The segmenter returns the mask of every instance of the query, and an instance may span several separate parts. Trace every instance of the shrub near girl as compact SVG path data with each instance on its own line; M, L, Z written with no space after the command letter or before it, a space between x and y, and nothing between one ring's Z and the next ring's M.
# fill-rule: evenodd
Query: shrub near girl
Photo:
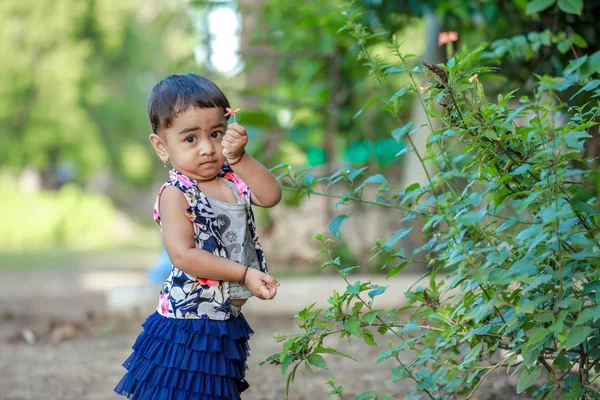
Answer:
M251 295L267 301L275 297L279 283L268 274L265 259L256 230L252 206L271 207L281 201L280 185L267 169L244 151L248 138L245 128L235 122L235 116L226 97L214 83L203 77L189 73L168 76L153 87L148 104L148 113L152 128L150 140L157 154L166 167L170 163L169 179L159 190L154 211L154 219L161 229L165 246L173 265L171 273L163 285L157 309L142 325L144 329L133 346L133 352L123 365L128 370L114 391L131 399L209 400L238 399L248 385L244 378L248 353L248 339L253 332L241 312L241 308ZM232 114L234 123L226 126Z

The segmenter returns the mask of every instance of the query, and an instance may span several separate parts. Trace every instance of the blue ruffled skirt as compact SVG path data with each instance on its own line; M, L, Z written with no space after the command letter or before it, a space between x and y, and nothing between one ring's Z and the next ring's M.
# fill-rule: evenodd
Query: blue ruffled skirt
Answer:
M244 379L247 359L249 352L248 339L254 333L242 315L223 321L204 319L181 319L167 318L155 312L141 325L144 329L133 345L133 352L123 365L128 371L115 388L115 392L131 399L144 400L239 400L241 393L248 385Z

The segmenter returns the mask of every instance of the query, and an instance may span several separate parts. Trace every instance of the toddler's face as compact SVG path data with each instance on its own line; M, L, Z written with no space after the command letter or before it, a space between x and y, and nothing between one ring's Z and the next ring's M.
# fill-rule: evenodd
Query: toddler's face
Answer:
M225 162L221 141L226 131L226 120L224 116L224 112L220 107L206 108L189 107L186 111L177 116L169 128L165 130L163 137L170 161L173 167L185 175L198 181L207 181L215 178Z

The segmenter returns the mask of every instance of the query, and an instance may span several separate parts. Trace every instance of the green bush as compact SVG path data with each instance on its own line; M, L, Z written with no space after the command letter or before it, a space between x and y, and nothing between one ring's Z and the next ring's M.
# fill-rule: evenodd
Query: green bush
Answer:
M402 120L391 134L397 141L407 141L427 172L427 181L400 189L393 187L383 175L364 176L365 170L344 169L330 176L320 177L283 165L282 179L295 189L317 196L315 184L345 182L355 189L339 197L341 204L364 202L403 211L402 226L389 238L376 241L373 257L384 256L389 278L399 273L421 253L429 263L425 283L406 292L406 306L394 309L378 309L377 299L387 288L367 282L352 282L348 273L355 268L344 264L331 248L332 239L319 235L327 259L322 268L335 268L347 284L346 292L329 297L330 308L321 311L309 306L296 315L302 334L275 337L284 343L282 351L266 360L280 365L289 387L299 366L326 368L325 354L342 354L324 344L329 335L363 339L369 345L376 345L379 334L393 335L398 338L379 354L379 360L396 359L398 364L390 373L392 380L408 379L414 383L406 398L452 399L472 397L489 374L502 368L518 376L517 390L538 398L599 398L600 392L595 382L600 372L600 247L600 220L595 189L588 186L598 176L593 160L583 157L584 143L600 112L600 80L591 80L600 70L600 53L574 59L559 77L537 76L532 94L517 99L514 91L489 102L480 81L492 68L483 66L495 56L484 48L453 57L446 64L419 66L407 69L407 59L394 39L388 46L398 59L395 65L370 56L366 43L373 38L348 10L346 30L354 36L362 48L360 56L378 82L405 73L412 84L380 99L381 108L395 118L399 115L399 97L411 92L417 95L429 118L423 127ZM396 246L399 239L414 229L404 224L410 220L421 228L424 244L410 255ZM426 130L430 132L426 151L420 155L411 138ZM362 188L367 184L380 185L376 199L363 199ZM335 237L348 215L339 215L328 226ZM392 399L389 395L368 390L356 398ZM345 399L343 387L330 380L332 394ZM401 362L399 352L409 352L415 357L410 363ZM423 88L418 83L423 72L430 82ZM565 103L565 93L574 95Z
M0 182L0 208L4 209L0 231L0 249L14 251L45 249L57 247L72 250L104 249L123 244L125 237L116 231L117 212L109 199L103 196L84 192L81 188L72 184L65 185L57 191L42 191L35 193L27 193L16 189L17 186L13 180L3 179Z

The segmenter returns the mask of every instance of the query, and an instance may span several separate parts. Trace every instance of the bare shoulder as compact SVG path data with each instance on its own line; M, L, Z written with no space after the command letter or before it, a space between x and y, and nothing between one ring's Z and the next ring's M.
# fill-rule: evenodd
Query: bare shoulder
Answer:
M173 186L169 185L163 191L160 197L160 202L161 214L173 210L180 212L182 210L186 210L189 205L182 192L177 188Z

